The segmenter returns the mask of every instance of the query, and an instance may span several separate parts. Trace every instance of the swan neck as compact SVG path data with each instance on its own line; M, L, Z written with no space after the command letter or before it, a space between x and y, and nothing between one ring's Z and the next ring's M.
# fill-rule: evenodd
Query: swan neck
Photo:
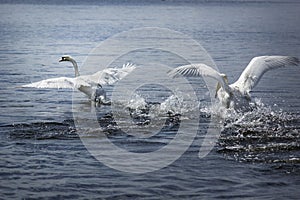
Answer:
M222 77L224 81L227 85L229 84L227 75L223 75Z
M80 76L78 67L77 63L74 59L70 59L70 61L73 65L75 72L75 77L76 77Z

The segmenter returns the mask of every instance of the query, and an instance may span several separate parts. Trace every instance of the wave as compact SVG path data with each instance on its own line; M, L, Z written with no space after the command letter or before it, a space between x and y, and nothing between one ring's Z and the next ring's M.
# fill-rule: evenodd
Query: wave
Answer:
M16 124L1 126L2 134L7 134L8 138L13 139L33 139L37 140L52 139L78 139L78 134L77 136L76 131L73 120L66 120L62 122L39 122L27 124L27 123Z

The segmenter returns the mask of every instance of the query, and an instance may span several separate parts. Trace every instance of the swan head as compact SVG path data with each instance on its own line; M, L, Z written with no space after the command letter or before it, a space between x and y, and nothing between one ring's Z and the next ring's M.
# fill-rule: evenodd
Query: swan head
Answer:
M75 60L70 56L68 55L63 55L59 61L59 62L70 61L70 62Z
M59 61L59 62L63 62L68 61L72 63L75 70L75 77L76 77L80 76L77 63L71 56L67 55L63 55Z

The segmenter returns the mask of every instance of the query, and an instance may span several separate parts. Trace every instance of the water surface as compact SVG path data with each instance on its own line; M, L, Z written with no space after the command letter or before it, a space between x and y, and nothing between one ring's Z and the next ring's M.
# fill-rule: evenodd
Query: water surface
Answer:
M220 71L227 73L230 82L235 81L252 57L260 55L291 55L300 57L300 28L299 19L300 3L216 3L166 3L152 4L148 3L130 4L119 3L63 5L49 4L1 4L0 37L0 103L1 173L0 189L3 199L30 198L76 199L109 198L130 199L134 198L157 199L175 198L180 199L239 198L279 199L283 198L296 199L299 195L300 174L299 127L300 96L299 67L294 67L268 72L252 93L253 98L262 103L258 110L242 115L227 115L220 137L214 149L203 159L198 159L198 152L201 145L201 137L206 133L209 122L209 108L203 108L197 137L191 146L177 161L162 169L154 172L143 174L124 173L110 168L101 163L90 154L82 143L74 125L72 110L72 91L65 89L24 89L15 87L48 78L64 76L70 77L74 75L73 69L57 62L62 54L70 54L82 65L90 51L102 41L120 32L143 27L156 27L167 28L181 32L201 43L215 61ZM105 131L110 134L110 139L119 146L137 152L154 150L168 144L176 132L179 121L171 121L171 128L153 138L142 140L136 140L115 131L114 127ZM85 97L81 96L79 103L87 108L91 107ZM100 107L100 114L110 115L110 108ZM114 87L105 87L110 93ZM162 94L163 88L156 88ZM179 63L180 59L171 62ZM160 103L160 97L155 100ZM204 102L210 101L204 98Z

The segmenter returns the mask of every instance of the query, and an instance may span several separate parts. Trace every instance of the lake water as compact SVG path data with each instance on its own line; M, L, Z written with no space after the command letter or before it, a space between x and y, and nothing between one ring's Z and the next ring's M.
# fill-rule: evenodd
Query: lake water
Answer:
M104 60L116 56L113 51L130 47L130 52L116 58L111 65L120 65L124 62L132 62L143 68L116 86L104 86L110 98L121 98L123 94L113 96L113 90L120 87L122 92L127 88L134 88L138 81L141 87L137 88L140 95L152 102L152 108L162 105L174 93L157 83L165 84L164 70L184 64L188 61L196 62L201 59L197 57L195 47L186 45L190 39L202 45L211 57L219 70L227 74L230 82L235 81L253 56L266 55L288 55L300 57L300 4L296 2L226 2L202 3L177 1L129 2L98 3L94 1L80 2L70 6L65 0L62 4L52 3L36 4L32 3L1 3L0 12L1 17L0 24L0 140L1 155L0 166L0 193L2 199L107 199L212 199L216 198L233 199L297 199L300 195L300 82L299 67L290 67L267 72L251 94L253 98L259 104L258 109L244 114L220 113L226 117L221 123L221 134L213 148L208 155L200 159L198 155L201 144L215 111L211 107L207 88L201 79L188 79L189 83L196 92L197 102L193 102L179 112L182 116L164 116L160 118L146 115L150 113L132 113L130 120L134 121L133 125L123 118L126 113L123 108L134 106L132 102L119 102L113 106L93 107L85 96L66 89L51 89L19 88L21 85L53 77L74 77L74 71L69 64L57 62L63 54L72 55L78 63L82 74L87 73L87 57L94 48L113 37L121 38L121 46L106 45L104 51L89 57L100 56L104 66ZM138 173L133 166L131 173L109 167L95 158L85 146L86 142L98 141L100 146L105 145L106 137L119 148L141 155L161 149L171 143L180 127L185 127L183 133L188 135L196 130L196 136L185 152L176 161L157 170L146 173ZM79 118L91 113L103 130L95 134L83 132L78 125ZM152 47L163 47L167 49L176 45L182 45L181 53L190 59L163 49L158 50ZM188 83L175 78L171 84L179 88ZM124 130L135 129L139 137L125 134ZM159 125L164 127L159 134L148 137L147 132L160 130ZM172 109L179 108L175 101L171 101ZM150 81L148 85L142 87L143 81ZM213 64L206 54L206 62ZM149 119L155 126L148 126ZM127 157L115 157L123 161ZM81 116L76 115L79 107ZM146 43L142 50L139 45ZM87 123L87 119L83 117L83 121ZM114 120L119 120L118 126Z

